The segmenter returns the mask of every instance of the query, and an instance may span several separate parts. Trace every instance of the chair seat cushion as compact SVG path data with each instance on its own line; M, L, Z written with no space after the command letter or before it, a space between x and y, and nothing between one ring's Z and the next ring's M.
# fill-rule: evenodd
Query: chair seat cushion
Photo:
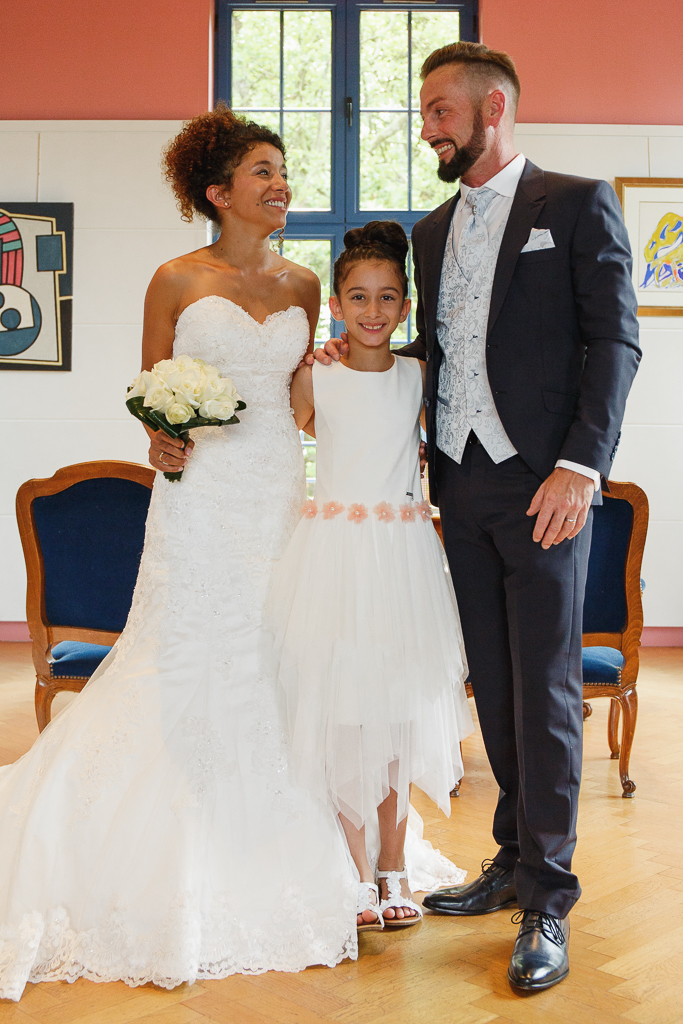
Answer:
M112 648L104 645L98 645L74 641L63 641L52 648L51 655L54 660L51 666L51 678L81 678L88 679L94 672Z
M584 647L582 652L583 664L583 679L584 685L612 685L619 686L621 682L621 672L624 662L624 658L621 652L611 647L593 646L595 647Z

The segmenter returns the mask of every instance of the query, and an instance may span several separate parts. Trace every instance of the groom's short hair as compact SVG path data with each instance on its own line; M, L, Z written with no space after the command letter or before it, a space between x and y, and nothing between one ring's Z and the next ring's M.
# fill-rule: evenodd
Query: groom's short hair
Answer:
M490 49L484 44L463 41L447 45L432 52L423 63L421 70L422 80L439 67L450 65L459 65L465 68L469 77L483 89L491 85L501 85L512 100L512 114L516 113L521 87L514 63L507 53Z

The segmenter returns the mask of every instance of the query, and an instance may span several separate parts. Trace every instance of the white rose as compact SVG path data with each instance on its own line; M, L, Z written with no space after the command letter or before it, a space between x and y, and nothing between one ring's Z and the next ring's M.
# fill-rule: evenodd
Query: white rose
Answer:
M201 404L203 388L199 372L185 371L181 379L172 386L178 399L189 404L195 409Z
M175 360L164 360L159 363L155 364L154 370L167 386L176 391L182 381L189 377L199 380L201 375L201 368L195 364L193 360L186 356L180 356Z
M220 371L215 367L207 363L203 360L199 358L194 359L194 363L198 365L203 373L207 378L211 377L220 378Z
M170 424L180 424L188 422L191 418L195 418L196 414L190 405L183 402L175 401L165 410L166 418Z
M144 399L144 406L150 408L154 411L161 413L165 413L169 407L174 401L174 393L156 375L152 374Z
M215 399L209 399L201 404L198 411L200 416L207 418L213 418L223 420L231 419L235 412L236 402L226 395Z
M145 395L148 388L153 381L156 381L156 378L152 372L145 370L140 373L129 389L126 396L127 399Z
M203 382L201 397L202 402L208 401L217 398L225 393L224 385L225 381L218 376L213 377L207 377Z

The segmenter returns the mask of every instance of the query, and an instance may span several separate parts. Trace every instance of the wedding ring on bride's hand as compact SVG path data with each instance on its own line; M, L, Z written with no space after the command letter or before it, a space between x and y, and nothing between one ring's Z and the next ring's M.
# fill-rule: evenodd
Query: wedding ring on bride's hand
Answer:
M158 457L158 461L162 463L163 464L165 464L163 458L163 452L161 452Z
M574 519L566 518L566 521L572 523L576 522L577 520L578 519Z

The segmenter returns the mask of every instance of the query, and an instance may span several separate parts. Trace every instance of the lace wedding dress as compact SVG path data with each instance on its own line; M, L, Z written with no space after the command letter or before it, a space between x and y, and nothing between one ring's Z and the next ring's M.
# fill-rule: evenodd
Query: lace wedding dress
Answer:
M18 1000L27 982L87 979L169 987L198 978L221 978L236 972L294 971L356 955L356 885L333 811L296 786L290 776L275 675L261 625L261 613L272 569L298 522L305 484L301 448L289 404L289 380L306 347L310 328L300 306L273 314L261 325L231 301L210 295L186 308L179 319L173 353L203 358L231 377L248 406L238 425L196 431L196 448L180 484L157 477L150 506L144 551L129 621L115 648L78 697L47 727L24 758L0 770L0 997Z

